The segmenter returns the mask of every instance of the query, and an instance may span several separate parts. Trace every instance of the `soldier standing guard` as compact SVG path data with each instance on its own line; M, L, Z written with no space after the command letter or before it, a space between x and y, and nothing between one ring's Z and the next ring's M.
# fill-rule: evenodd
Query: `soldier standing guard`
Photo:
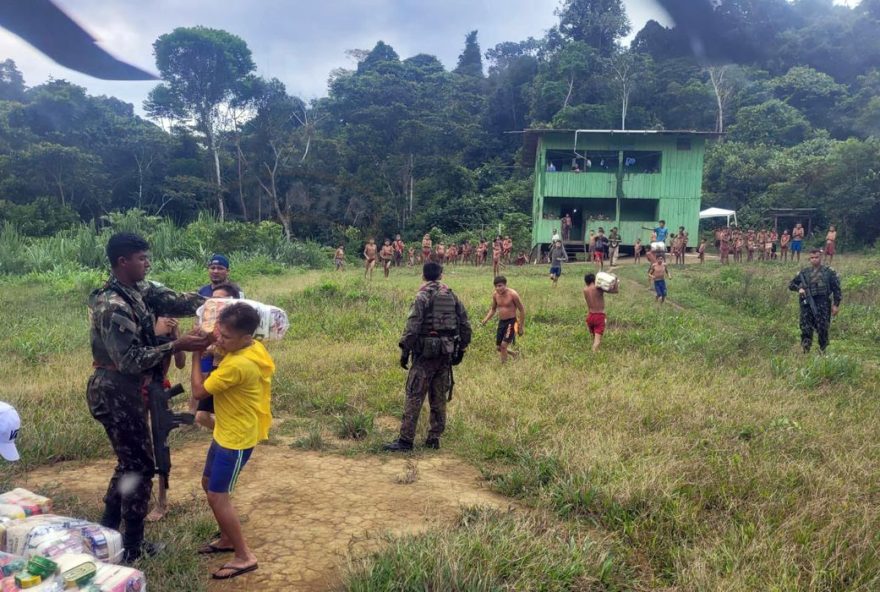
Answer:
M408 451L412 449L421 408L427 394L430 407L430 426L424 446L439 450L441 436L445 429L446 404L452 397L453 382L452 366L460 363L471 340L472 333L465 308L449 287L440 282L443 268L438 263L428 262L423 267L423 278L425 282L420 289L412 306L399 345L401 349L400 367L407 369L411 354L413 360L406 383L406 398L399 438L383 447L389 451Z
M789 290L798 292L800 296L800 316L801 344L805 354L810 351L814 329L818 334L819 350L824 353L829 341L829 328L832 316L837 315L842 296L839 278L837 274L832 268L822 265L822 251L814 248L809 255L811 267L803 269L790 283Z
M89 297L90 335L94 372L88 382L87 399L91 414L105 429L118 461L104 498L105 506L101 524L118 531L123 520L124 563L132 563L144 554L152 555L162 549L159 545L144 542L144 519L147 513L155 470L155 463L142 392L166 357L178 352L204 350L212 341L211 336L185 335L174 341L160 345L156 341L153 324L153 315L177 317L192 316L205 299L197 294L180 294L144 280L150 267L147 242L139 235L118 232L109 239L106 252L111 265L111 275L104 287L93 292Z

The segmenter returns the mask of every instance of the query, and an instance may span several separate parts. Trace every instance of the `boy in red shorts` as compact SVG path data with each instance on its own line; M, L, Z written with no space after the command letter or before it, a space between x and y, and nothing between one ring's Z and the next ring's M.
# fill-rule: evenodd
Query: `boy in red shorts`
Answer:
M234 557L211 575L215 579L229 579L257 569L257 559L245 541L238 516L230 497L240 474L258 441L267 439L271 423L270 398L271 380L275 370L274 363L263 345L251 337L260 324L259 312L245 303L233 303L222 310L217 323L215 345L226 353L221 363L208 378L204 380L198 357L194 356L191 376L193 396L198 399L214 396L215 424L212 443L208 451L202 482L210 506L220 528L220 538L199 548L199 554L234 553Z
M583 294L588 308L588 314L586 320L586 324L593 338L592 352L597 352L600 346L606 323L606 317L604 303L604 294L607 293L596 284L596 277L594 273L589 273L584 276L585 286L583 290ZM615 283L608 293L618 293L618 284Z

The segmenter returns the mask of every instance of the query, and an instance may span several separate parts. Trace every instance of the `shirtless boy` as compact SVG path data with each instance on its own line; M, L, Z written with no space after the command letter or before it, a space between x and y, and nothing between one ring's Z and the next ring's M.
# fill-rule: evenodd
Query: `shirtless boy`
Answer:
M441 265L445 264L446 250L445 244L441 240L435 247L433 256L433 260Z
M789 246L791 238L788 230L786 228L782 234L780 238L780 247L781 255L783 262L787 262L788 258Z
M408 250L408 267L413 267L415 263L415 248L411 246Z
M395 251L390 240L386 238L382 247L379 253L379 256L383 263L383 270L385 279L389 277L390 269L395 256Z
M397 234L392 244L394 251L394 265L399 268L402 265L405 246L400 234Z
M594 353L598 351L605 328L606 322L606 317L604 303L604 297L605 291L599 288L595 282L596 278L595 274L591 273L587 273L584 277L585 285L583 289L583 295L587 305L588 313L586 319L586 324L590 333L593 337L593 341L592 350ZM616 282L614 286L608 293L618 293L618 285Z
M697 251L700 264L703 264L705 260L706 240L702 239L699 246Z
M502 253L503 261L506 265L510 264L511 255L512 249L512 240L509 236L505 236L502 242Z
M378 249L374 239L370 238L366 245L363 253L365 260L365 279L368 275L370 280L372 278L372 273L376 263L377 253Z
M651 266L649 272L649 276L653 281L654 288L656 295L656 300L662 304L665 300L667 294L666 279L670 277L668 267L663 257L661 255Z
M486 257L488 246L485 239L481 239L477 248L476 253L477 254L476 261L476 265L480 266L484 265Z
M837 233L835 225L830 225L829 230L826 235L825 254L828 266L832 263L836 248L836 241Z
M637 238L634 245L634 264L640 264L641 254L643 249L640 238Z
M433 243L430 234L424 234L422 241L422 263L428 263L431 259L431 255Z
M516 336L522 336L524 332L525 309L517 292L507 287L507 279L503 276L496 276L493 281L495 289L492 296L492 305L486 316L482 320L480 325L484 326L497 312L499 320L496 336L496 344L502 364L507 361L508 356L516 357L518 353L509 349L515 342Z
M502 252L502 246L500 240L496 240L493 244L493 275L498 276L499 273L500 263Z
M792 232L791 249L792 259L796 258L798 263L800 260L800 255L802 248L802 242L805 235L805 231L801 223L797 223Z
M345 258L344 245L340 244L336 250L334 257L335 267L337 271L344 270Z

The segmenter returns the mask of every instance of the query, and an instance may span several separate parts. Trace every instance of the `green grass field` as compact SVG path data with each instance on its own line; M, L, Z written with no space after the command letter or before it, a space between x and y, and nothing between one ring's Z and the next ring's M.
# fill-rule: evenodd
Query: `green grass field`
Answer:
M880 323L880 257L852 257L835 262L843 280L844 299L827 356L800 354L795 296L786 289L797 268L774 263L722 268L716 263L671 270L668 304L659 307L648 290L644 266L621 266L622 293L607 298L609 322L601 352L591 355L581 292L584 265L568 265L557 289L551 289L545 266L506 269L510 286L520 293L527 309L525 335L518 344L523 358L501 367L494 348L494 326L477 326L490 304L491 271L452 267L444 277L466 304L476 333L467 357L458 369L443 449L477 466L491 487L534 511L509 514L467 508L457 524L419 536L391 541L384 552L352 565L347 576L350 590L816 590L880 590L880 448L877 444ZM373 422L373 417L401 414L405 373L397 366L397 340L419 280L417 271L404 269L366 283L357 269L343 273L303 272L247 279L247 297L277 304L289 311L292 328L284 341L270 346L278 367L274 389L274 410L283 431L302 435L301 447L320 447L319 428L367 432L346 454L375 454L396 433ZM89 416L83 395L90 368L85 304L88 282L0 283L0 320L8 335L0 343L0 399L13 403L22 414L21 464L2 468L0 486L16 482L29 468L62 460L106 457L111 453L102 430ZM151 532L173 543L173 559L147 565L152 590L191 590L199 564L188 558L197 541L212 532L207 505L195 499L192 510L175 514ZM58 491L59 507L95 517L99 501L79 507Z

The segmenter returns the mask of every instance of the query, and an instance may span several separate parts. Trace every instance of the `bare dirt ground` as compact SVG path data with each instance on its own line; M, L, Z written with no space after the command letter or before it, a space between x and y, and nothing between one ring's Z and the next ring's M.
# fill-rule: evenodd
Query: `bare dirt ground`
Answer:
M261 445L256 449L237 486L233 500L245 522L243 529L261 565L257 571L225 582L211 583L210 591L285 590L313 592L337 588L341 582L342 570L350 558L358 558L381 547L384 535L417 533L455 518L462 506L508 507L509 501L480 487L478 471L443 452L410 458L399 456L354 456L294 450L286 446ZM88 464L64 463L35 470L28 475L28 486L35 490L61 483L65 491L83 498L101 499L115 462L109 459ZM207 443L196 443L174 450L170 507L201 494L200 477ZM219 567L230 555L208 556L210 568ZM200 459L187 463L181 459Z

